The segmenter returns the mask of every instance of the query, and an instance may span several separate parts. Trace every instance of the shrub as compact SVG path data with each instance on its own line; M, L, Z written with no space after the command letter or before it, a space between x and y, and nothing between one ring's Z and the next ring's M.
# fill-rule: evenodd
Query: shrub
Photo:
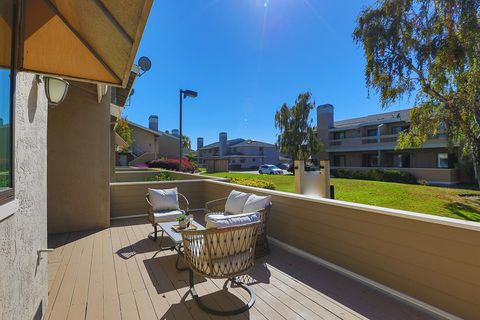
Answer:
M169 173L167 172L161 172L157 174L157 175L149 177L147 180L148 181L171 181L172 179Z
M153 160L148 163L149 168L162 168L162 169L178 171L179 169L179 160L177 159L156 159L158 160ZM182 171L187 172L194 172L194 168L188 159L184 158L182 160Z
M249 178L232 178L231 181L233 183L248 186L266 189L273 190L277 189L276 188L275 184L269 181L262 180Z
M353 171L345 169L332 169L332 175L337 178L342 178L362 180L382 181L387 182L392 182L412 184L417 184L417 178L412 174L408 172L404 172L399 170L389 169L386 170L382 169L373 169L366 171Z

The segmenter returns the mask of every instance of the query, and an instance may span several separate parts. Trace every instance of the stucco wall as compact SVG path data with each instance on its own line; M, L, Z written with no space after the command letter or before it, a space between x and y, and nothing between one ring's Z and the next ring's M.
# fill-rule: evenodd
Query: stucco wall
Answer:
M173 137L165 135L161 135L161 136L157 138L157 144L158 144L157 148L158 156L159 158L163 157L168 158L174 158L178 159L179 153L179 140ZM184 150L184 155L188 154Z
M48 121L48 230L52 233L83 230L90 230L109 226L110 217L109 198L111 129L110 122L110 94L106 95L99 105L95 85L72 82L65 102L53 109L50 109Z
M132 138L133 143L132 143L134 150L138 157L141 153L150 152L154 153L156 152L155 148L155 144L154 135L151 133L136 127L130 125Z
M15 125L15 192L19 207L17 212L0 222L0 319L4 320L17 319L39 319L46 308L48 289L47 258L45 253L37 266L37 250L47 248L47 198L46 194L47 182L47 115L48 109L44 91L43 84L37 86L33 75L18 72L17 79Z

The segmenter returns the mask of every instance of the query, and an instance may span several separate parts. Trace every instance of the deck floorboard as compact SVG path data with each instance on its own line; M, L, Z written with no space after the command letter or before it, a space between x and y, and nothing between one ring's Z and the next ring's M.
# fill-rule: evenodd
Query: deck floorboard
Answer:
M255 269L240 279L250 284L257 296L255 304L248 312L233 317L218 317L203 312L193 300L189 292L188 281L188 272L180 272L175 269L176 254L169 250L158 252L158 244L146 238L152 227L139 218L113 222L110 228L97 231L49 235L49 246L56 249L49 254L49 302L44 318L49 320L68 319L189 319L206 320L229 319L239 320L252 319L343 319L347 320L366 319L432 319L428 314L309 261L273 246L270 255L256 260ZM225 310L237 308L248 299L246 292L238 288L224 288L225 281L195 277L197 291L211 307Z

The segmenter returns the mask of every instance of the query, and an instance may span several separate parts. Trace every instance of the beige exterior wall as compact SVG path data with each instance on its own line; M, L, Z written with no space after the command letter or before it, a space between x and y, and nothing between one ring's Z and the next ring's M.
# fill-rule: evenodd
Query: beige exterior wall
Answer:
M370 206L347 203L328 199L319 200L286 193L239 186L215 181L204 181L205 201L227 196L232 189L271 195L273 204L268 229L269 235L287 244L342 267L458 316L468 319L477 319L480 303L477 298L480 285L480 224L465 222L458 220L428 216Z
M90 230L109 226L110 219L109 196L111 135L110 112L110 94L106 95L100 104L97 100L96 85L72 82L66 100L56 108L50 109L48 123L48 230L52 233L83 230Z
M37 85L34 75L18 72L16 93L15 116L15 201L4 205L0 205L0 215L13 214L0 221L0 319L40 319L46 310L48 291L48 285L47 258L46 253L42 254L42 259L37 260L37 250L47 248L47 114L49 110L44 92L43 84Z
M158 139L157 143L158 143L158 157L173 158L178 159L179 153L179 140L169 136L165 135L161 135Z
M112 216L117 217L141 214L146 213L144 196L148 187L159 188L178 187L180 192L185 194L190 201L192 208L203 208L205 202L227 196L232 189L264 195L271 195L273 204L268 229L268 235L289 245L332 263L450 313L468 319L475 319L480 309L480 303L476 297L480 286L480 225L475 223L402 211L325 199L316 199L293 194L241 186L212 180L196 180L194 181L176 181L160 183L120 183L112 184Z
M110 187L111 191L111 217L116 218L135 215L140 215L147 214L147 210L145 196L148 188L161 189L178 188L178 192L182 193L189 200L191 209L204 208L205 199L204 198L204 193L202 192L203 180L196 180L173 181L155 182L134 182L112 183Z
M179 143L178 139L172 137L167 135L161 134L160 136L156 136L151 132L142 129L135 126L129 125L132 131L133 149L137 156L143 153L152 153L157 155L157 158L178 158L179 152Z
M133 150L137 155L141 155L141 153L154 153L158 151L155 148L155 138L154 134L136 127L130 125L134 150Z
M424 149L413 152L411 158L411 166L417 168L437 168L437 153L448 153L448 149L444 148L436 148L434 149Z

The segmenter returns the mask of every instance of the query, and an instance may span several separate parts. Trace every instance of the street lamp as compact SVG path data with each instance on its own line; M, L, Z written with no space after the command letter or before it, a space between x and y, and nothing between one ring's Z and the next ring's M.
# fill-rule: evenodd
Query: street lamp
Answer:
M184 90L180 89L180 105L179 134L179 171L182 171L183 148L182 125L182 115L183 99L186 99L187 97L196 98L198 95L198 93L194 91L190 90Z

